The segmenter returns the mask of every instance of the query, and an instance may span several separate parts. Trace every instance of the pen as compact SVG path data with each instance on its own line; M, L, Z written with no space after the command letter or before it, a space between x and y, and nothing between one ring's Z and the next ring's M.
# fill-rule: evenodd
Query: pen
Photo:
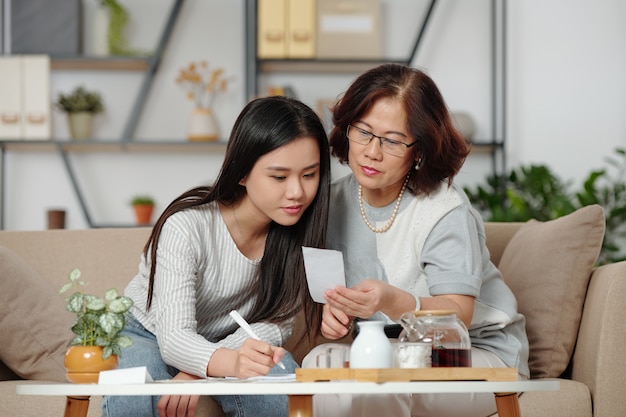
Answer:
M261 340L256 334L245 319L235 310L230 311L230 315L248 335L252 338L257 340ZM277 363L278 366L284 370L286 369L282 361Z

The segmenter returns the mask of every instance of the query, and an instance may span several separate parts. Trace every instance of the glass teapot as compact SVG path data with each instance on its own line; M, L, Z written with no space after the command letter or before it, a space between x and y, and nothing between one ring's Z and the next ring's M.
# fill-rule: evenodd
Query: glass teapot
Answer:
M399 337L399 344L410 342L430 343L432 348L431 367L471 367L471 343L468 331L463 322L458 318L453 310L424 310L405 313L399 318L403 329Z

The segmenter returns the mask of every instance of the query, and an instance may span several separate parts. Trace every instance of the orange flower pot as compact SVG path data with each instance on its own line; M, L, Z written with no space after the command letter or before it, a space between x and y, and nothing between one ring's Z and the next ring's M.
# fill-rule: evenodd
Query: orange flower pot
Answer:
M150 225L154 208L154 205L142 204L138 204L133 206L135 211L136 219L138 225Z
M104 361L102 358L103 347L98 346L71 346L67 349L64 360L66 372L66 377L70 382L77 383L98 383L99 371L116 369L118 365L118 356L112 355Z

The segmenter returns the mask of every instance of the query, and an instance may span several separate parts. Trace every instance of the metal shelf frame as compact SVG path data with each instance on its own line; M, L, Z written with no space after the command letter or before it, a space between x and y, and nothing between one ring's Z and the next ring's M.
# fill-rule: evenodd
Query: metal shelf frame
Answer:
M435 12L436 0L429 0L420 27L409 56L402 60L374 60L302 59L258 59L257 54L257 0L246 0L246 79L246 92L249 99L259 94L259 77L264 73L278 72L293 73L303 72L308 73L360 73L379 64L393 62L410 65L414 62L429 24ZM492 116L491 139L472 143L473 153L490 153L491 169L494 175L506 173L505 147L507 130L506 121L506 42L507 0L491 0L490 10L491 14L491 112Z
M87 222L91 228L112 226L97 224L90 214L69 157L70 152L192 152L202 149L211 152L223 152L225 144L198 144L166 142L139 142L132 139L170 37L185 0L174 1L154 54L147 58L107 57L52 57L52 70L92 70L97 69L130 71L144 71L144 77L121 137L118 141L101 141L82 144L58 141L0 141L0 229L4 228L5 183L6 151L46 150L58 152L63 161ZM403 60L288 60L261 60L257 58L257 0L245 0L245 58L246 92L248 99L258 95L260 74L270 72L305 72L338 73L342 72L359 73L375 65L387 62L396 62L409 65L414 61L434 12L437 0L430 0L409 57ZM473 153L490 154L493 175L506 173L505 147L507 134L506 108L507 102L506 88L507 82L506 72L507 0L491 0L491 76L492 86L491 111L492 115L491 140L472 143ZM5 30L0 34L0 52L4 54L10 44L10 0L0 0L0 19Z
M70 57L51 57L51 70L107 70L140 71L144 72L143 80L132 107L121 137L117 144L100 142L81 147L85 151L100 152L103 146L108 146L108 150L125 151L132 149L155 150L158 145L163 149L163 144L152 143L133 147L128 144L133 143L133 138L146 101L173 30L185 0L174 0L154 53L146 58L112 56L103 58L99 57L80 56ZM33 146L40 150L52 147L61 157L88 225L92 228L103 227L109 227L113 225L101 225L95 222L89 211L75 171L70 160L69 153L80 149L80 145L57 141L21 141L23 145L11 140L0 142L0 229L4 229L5 184L6 152L13 149L25 149ZM3 55L10 50L10 12L11 0L0 0L0 20L3 24L4 29L1 34L0 51ZM180 151L180 145L165 145L166 149Z

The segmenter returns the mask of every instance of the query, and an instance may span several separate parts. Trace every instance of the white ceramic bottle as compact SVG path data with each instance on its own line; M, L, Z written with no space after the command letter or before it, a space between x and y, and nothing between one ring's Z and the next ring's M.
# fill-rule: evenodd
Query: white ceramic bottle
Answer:
M359 332L352 344L350 351L350 368L389 368L393 367L393 349L391 344L384 331L384 321L360 321L356 323L359 327Z

